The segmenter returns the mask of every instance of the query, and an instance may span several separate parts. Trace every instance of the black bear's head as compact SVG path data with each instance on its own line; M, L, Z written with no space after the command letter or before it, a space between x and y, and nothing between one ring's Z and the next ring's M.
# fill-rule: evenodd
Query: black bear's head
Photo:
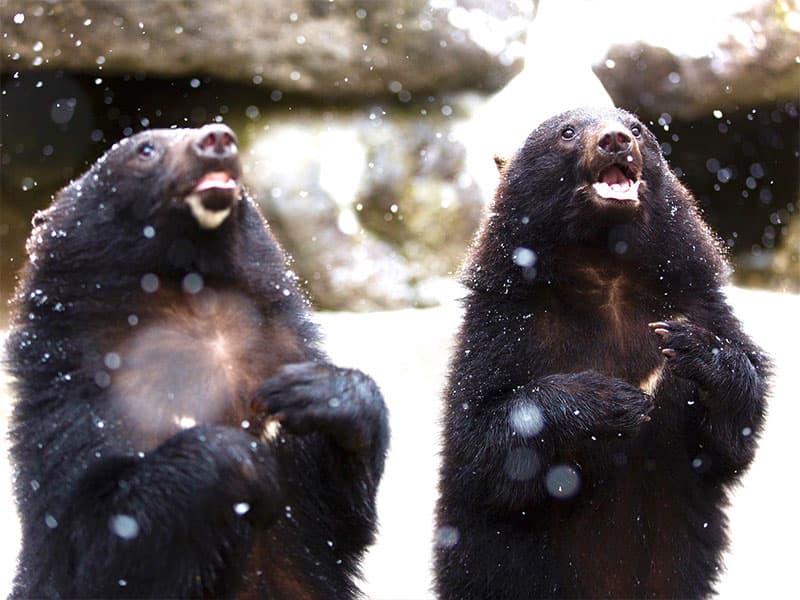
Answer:
M32 264L44 255L50 268L113 272L155 272L166 269L225 272L233 249L249 231L263 230L263 223L253 215L255 211L240 182L242 170L234 131L222 124L212 124L196 129L157 129L140 132L115 144L91 166L87 172L60 191L51 207L35 215L28 249Z
M498 193L499 199L509 198L515 212L529 213L528 220L547 221L547 228L563 237L561 241L589 242L603 235L605 226L634 221L647 221L652 206L660 200L651 193L662 186L664 162L657 140L635 115L620 109L575 109L550 118L534 130L506 168L504 181Z
M513 290L521 278L526 283L546 283L558 277L558 258L577 252L602 260L636 263L638 268L677 272L691 261L721 272L719 249L698 214L691 194L680 184L663 157L658 141L636 116L622 109L606 108L582 108L568 111L550 118L537 127L509 161L496 161L501 177L490 216L476 240L476 246L465 273L464 281L469 287Z
M119 212L130 211L138 222L161 214L166 219L184 219L191 214L199 228L209 230L217 229L230 215L241 198L241 170L235 133L225 125L213 124L197 129L158 129L141 132L114 145L87 174L93 182L103 182L106 189L105 195Z

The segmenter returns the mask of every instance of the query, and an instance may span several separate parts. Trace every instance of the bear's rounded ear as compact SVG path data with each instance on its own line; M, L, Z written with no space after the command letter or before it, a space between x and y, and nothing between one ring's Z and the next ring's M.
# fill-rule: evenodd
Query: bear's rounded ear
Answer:
M499 173L502 173L506 165L507 165L508 159L502 157L498 155L494 155L494 161L497 169Z
M48 219L49 214L47 210L39 210L34 214L32 218L31 223L34 228L38 227L44 224Z

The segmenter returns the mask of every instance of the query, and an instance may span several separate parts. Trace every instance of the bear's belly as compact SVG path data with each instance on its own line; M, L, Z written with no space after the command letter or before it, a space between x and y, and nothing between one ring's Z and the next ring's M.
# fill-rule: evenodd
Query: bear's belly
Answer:
M683 484L679 479L671 479L664 473L649 471L643 461L634 459L628 464L626 476L600 483L613 489L602 489L570 519L556 523L550 537L558 541L560 558L572 567L573 581L563 582L567 588L577 588L586 597L674 597L682 592L679 586L688 564L698 561L692 554L692 530L687 507L673 500Z
M181 429L204 423L251 427L263 426L256 415L251 414L250 402L256 389L282 365L304 360L302 345L295 332L283 325L267 320L247 297L235 292L205 291L198 297L168 301L143 319L113 351L104 356L110 375L109 396L114 412L118 414L137 450L148 451Z

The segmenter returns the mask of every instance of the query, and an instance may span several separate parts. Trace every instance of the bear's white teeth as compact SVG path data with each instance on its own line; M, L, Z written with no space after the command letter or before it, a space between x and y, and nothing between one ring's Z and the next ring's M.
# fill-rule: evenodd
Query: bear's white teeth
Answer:
M203 203L201 196L196 193L192 193L184 199L189 206L192 214L202 229L214 229L220 226L230 214L231 208L229 207L222 210L213 210L206 207Z
M196 193L211 189L228 189L235 190L239 184L237 182L229 173L222 171L208 173L201 178L192 191Z
M604 199L621 200L638 201L638 193L639 181L626 180L625 182L609 184L603 181L595 183L592 187L597 194Z
M613 165L601 173L599 181L593 184L593 188L600 197L607 199L625 201L638 201L638 194L639 180L633 181L627 175L618 165Z

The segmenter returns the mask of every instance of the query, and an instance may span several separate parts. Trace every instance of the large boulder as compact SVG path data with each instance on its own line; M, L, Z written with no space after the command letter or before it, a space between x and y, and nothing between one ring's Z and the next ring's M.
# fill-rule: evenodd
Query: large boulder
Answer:
M484 194L465 171L463 145L451 135L450 122L442 115L423 118L404 110L388 111L376 106L369 108L319 112L303 110L279 118L271 117L265 127L260 120L245 127L245 177L279 239L295 259L295 268L319 308L363 310L431 305L442 299L442 280L455 271L480 220Z
M485 199L491 196L491 190L482 190L466 169L466 148L452 130L450 121L441 116L426 119L405 117L385 119L379 127L371 123L360 128L360 138L367 149L367 169L363 172L355 199L361 223L378 236L394 244L409 262L412 276L418 280L451 274L458 269L466 248L480 221ZM488 164L491 158L487 152L485 159Z
M224 2L181 0L154 2L124 2L113 0L70 0L56 3L9 0L0 4L0 20L3 25L3 71L55 69L111 75L138 73L166 77L204 75L261 86L267 95L301 94L326 99L392 95L407 103L414 95L465 88L491 90L500 88L521 66L522 39L533 12L533 4L504 1L455 0L432 2L421 0L385 0L370 2L353 0L231 0Z
M727 4L728 14L721 3L692 3L687 15L684 10L666 8L654 24L640 18L636 33L640 36L638 40L612 45L604 58L595 65L594 69L617 105L635 108L642 115L657 119L664 112L674 119L689 120L750 105L759 106L797 100L800 87L800 4L797 0L753 0L747 3L740 0Z
M356 181L366 167L363 148L351 130L312 112L302 111L292 118L272 120L268 126L251 130L247 136L250 140L244 158L245 177L256 199L262 206L274 232L293 257L296 270L318 308L365 310L409 306L415 299L406 263L390 245L376 239L360 228L352 212L350 182Z

